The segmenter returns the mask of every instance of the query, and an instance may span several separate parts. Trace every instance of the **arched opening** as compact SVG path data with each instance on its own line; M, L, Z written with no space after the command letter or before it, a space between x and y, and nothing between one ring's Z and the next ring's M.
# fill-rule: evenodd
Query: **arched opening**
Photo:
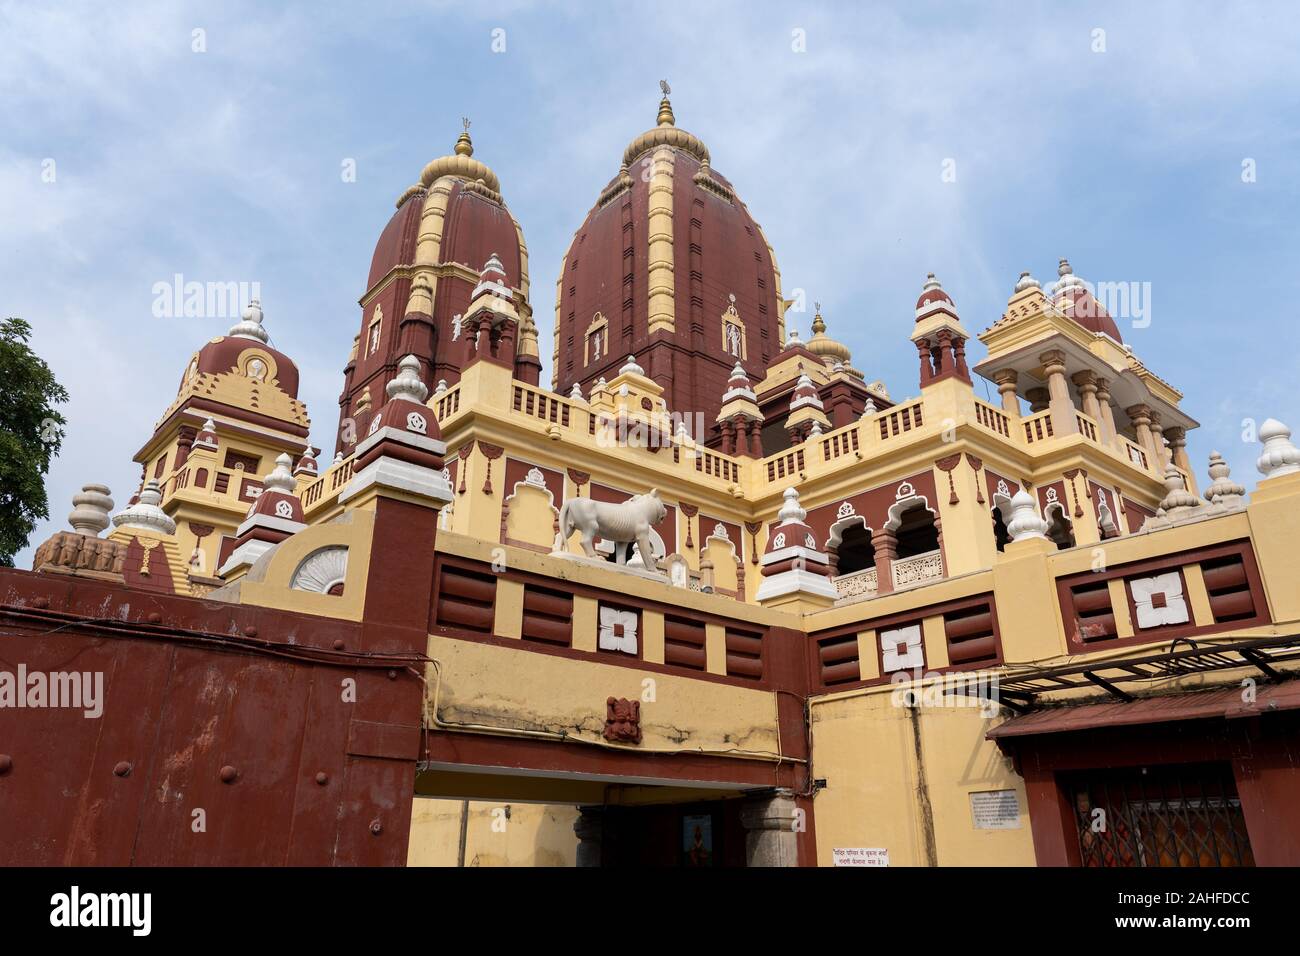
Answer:
M840 535L840 540L836 550L837 556L836 570L839 575L851 574L875 567L875 549L871 539L872 531L860 522L844 528Z
M1048 506L1047 515L1048 526L1046 534L1049 539L1055 542L1059 550L1075 547L1075 539L1072 527L1072 523L1065 515L1064 508L1059 504L1052 504Z
M994 497L994 504L991 510L991 517L997 551L1002 552L1012 539L1007 529L1007 522L1010 512L1009 500L999 495Z
M935 516L922 502L910 506L899 515L896 531L897 547L896 555L899 560L939 550L938 529L935 524Z

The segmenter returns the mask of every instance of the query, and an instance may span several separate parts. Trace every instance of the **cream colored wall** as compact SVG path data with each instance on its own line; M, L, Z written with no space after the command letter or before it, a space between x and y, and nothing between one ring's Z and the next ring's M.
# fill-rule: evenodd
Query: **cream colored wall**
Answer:
M486 867L570 867L576 864L577 839L573 828L579 814L577 807L528 804L507 804L495 802L468 802L417 797L413 805L407 866L458 866L462 815L467 811L464 865Z
M818 865L832 865L834 848L887 848L891 867L928 864L918 769L923 766L932 813L936 863L945 866L1023 866L1035 863L1023 783L994 744L983 739L993 723L975 707L919 707L920 763L917 758L916 735L908 707L896 705L891 687L813 701L814 774L827 780L827 788L816 795L814 803ZM968 794L988 790L1015 790L1021 811L1018 830L975 829Z
M575 606L575 628L591 629L590 641L581 641L593 651L590 660L536 653L520 653L517 649L431 635L428 654L438 663L428 673L429 696L437 695L438 716L443 725L470 724L506 730L520 730L598 747L626 750L640 754L699 752L746 756L773 763L780 749L775 695L771 692L658 673L607 663L614 656L595 653L594 616L579 615ZM616 745L603 740L607 697L641 701L642 743L634 745Z

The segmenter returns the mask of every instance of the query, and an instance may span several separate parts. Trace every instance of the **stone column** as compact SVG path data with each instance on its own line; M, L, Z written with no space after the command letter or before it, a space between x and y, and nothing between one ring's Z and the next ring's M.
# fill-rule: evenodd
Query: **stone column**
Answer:
M1055 436L1076 433L1078 429L1074 405L1069 393L1068 383L1066 378L1065 353L1060 350L1050 350L1038 356L1048 377L1049 405Z
M953 342L953 349L954 367L958 376L965 380L969 381L969 371L966 360L965 353L965 339L960 337L954 337Z
M578 839L576 858L576 867L598 867L602 865L602 848L604 829L604 806L584 806L579 808L579 816L574 825L574 831Z
M897 536L893 531L883 528L872 532L872 542L874 549L874 556L877 573L877 594L883 594L892 591L892 561L897 557Z
M1083 412L1094 420L1100 423L1101 416L1097 394L1098 390L1094 373L1086 370L1075 374L1071 379L1078 388L1082 399Z
M733 455L735 448L735 426L732 420L726 420L721 424L722 438L722 443L721 450L724 455Z
M1191 466L1186 449L1186 429L1180 426L1169 426L1164 429L1164 437L1168 440L1173 464L1180 468L1187 477L1187 490L1194 494L1199 494L1195 474Z
M1163 476L1169 461L1168 449L1165 443L1163 432L1163 427L1160 416L1153 410L1150 414L1150 429L1152 440L1152 444L1156 454L1156 466L1157 474Z
M995 372L994 380L997 384L1002 406L1004 412L1014 419L1020 417L1020 408L1017 394L1018 372L1014 369L1002 369Z
M1047 409L1049 405L1050 395L1046 388L1038 387L1026 390L1026 397L1029 401L1031 414L1036 414Z
M1115 424L1109 389L1109 380L1104 378L1095 378L1096 394L1099 411L1099 419L1102 440L1107 444L1115 445L1117 432Z
M1149 468L1154 471L1158 470L1159 465L1152 439L1152 434L1150 428L1150 420L1151 410L1146 406L1141 404L1128 407L1126 411L1134 426L1138 443L1147 454Z
M939 375L946 375L954 370L953 358L952 335L948 330L940 330L937 335L939 342Z
M930 344L928 339L919 339L917 343L920 362L920 384L922 388L930 382L934 375L933 366L930 351Z
M746 798L741 811L741 820L746 832L746 866L751 867L793 867L798 865L798 835L803 827L802 813L797 808L793 790L779 788Z

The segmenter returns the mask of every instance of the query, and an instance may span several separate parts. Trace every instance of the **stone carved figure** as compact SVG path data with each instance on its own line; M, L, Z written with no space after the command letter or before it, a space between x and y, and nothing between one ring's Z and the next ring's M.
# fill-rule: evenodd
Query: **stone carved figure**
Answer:
M640 724L639 701L609 696L607 700L607 713L603 736L607 740L613 742L640 743L643 737Z
M667 512L656 488L648 493L636 496L617 504L597 501L589 498L573 498L565 502L559 514L560 536L556 551L561 550L575 530L581 533L581 545L588 558L601 558L594 545L595 536L614 543L636 543L645 568L651 572L659 570L650 538L650 529L665 519Z

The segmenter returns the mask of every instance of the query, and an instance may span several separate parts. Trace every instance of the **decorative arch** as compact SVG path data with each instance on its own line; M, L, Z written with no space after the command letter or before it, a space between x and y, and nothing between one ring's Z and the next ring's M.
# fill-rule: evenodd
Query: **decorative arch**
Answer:
M1011 514L1010 495L999 490L993 494L990 514L994 532L996 547L999 552L1004 550L1006 545L1010 543L1011 539L1007 526Z
M727 308L721 316L721 328L723 348L726 353L739 361L747 361L747 345L746 328L735 307L735 294L729 294L729 303Z
M379 349L382 332L383 313L381 305L377 303L370 322L367 328L366 351L366 357L373 356Z
M301 561L291 576L290 581L290 589L333 595L342 595L347 570L348 546L327 546L311 553Z
M719 523L711 534L701 542L701 556L709 560L713 569L713 587L716 592L737 595L743 583L742 561L737 545L726 532L725 528Z
M1058 549L1065 549L1074 547L1076 543L1073 528L1073 524L1066 512L1065 505L1059 501L1052 501L1047 507L1044 513L1044 517L1048 524L1047 537L1055 543Z
M501 525L501 539L503 543L549 554L559 533L559 511L555 504L554 495L546 485L545 477L539 468L533 467L523 480L516 482L510 494L503 503Z
M254 347L242 351L237 360L236 371L246 377L267 384L275 381L278 377L278 366L275 360L268 351Z
M608 322L603 313L598 311L589 325L584 336L584 366L608 357L609 351L608 328Z

